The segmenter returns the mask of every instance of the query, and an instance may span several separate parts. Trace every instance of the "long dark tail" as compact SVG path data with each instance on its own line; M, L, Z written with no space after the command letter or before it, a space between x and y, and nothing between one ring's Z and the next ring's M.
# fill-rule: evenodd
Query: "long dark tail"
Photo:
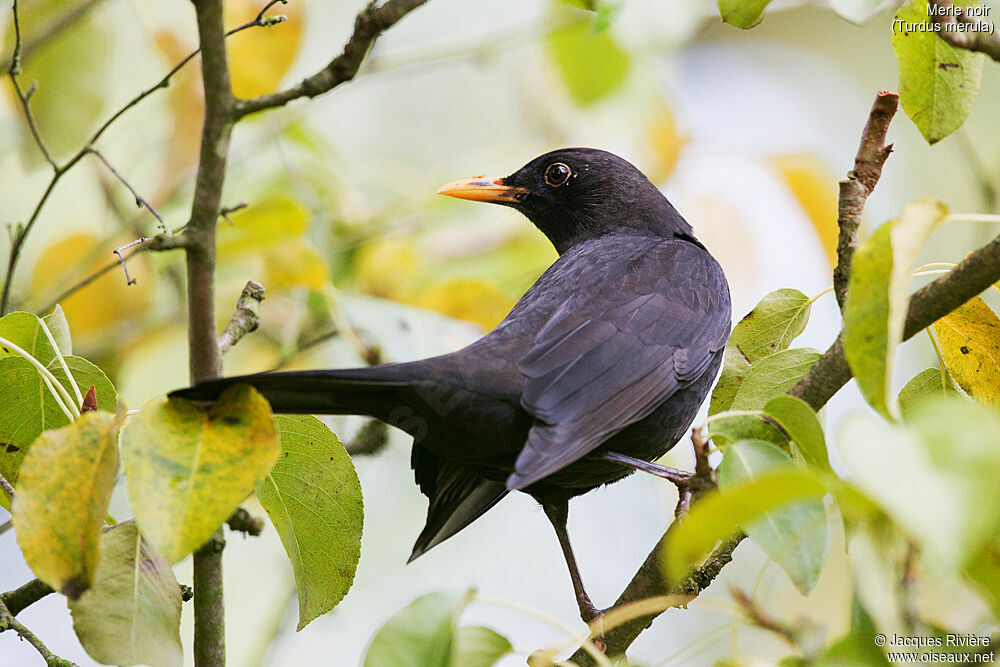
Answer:
M405 364L390 364L365 368L334 370L272 372L216 379L172 392L168 396L197 401L215 401L227 389L236 384L249 384L258 390L270 403L275 413L299 414L356 414L383 418L398 402L399 391L412 383L407 377Z

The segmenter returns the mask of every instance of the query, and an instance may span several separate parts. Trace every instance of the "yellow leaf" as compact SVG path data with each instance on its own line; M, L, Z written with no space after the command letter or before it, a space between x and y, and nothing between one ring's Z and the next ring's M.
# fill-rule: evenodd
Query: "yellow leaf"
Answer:
M976 401L988 405L1000 406L1000 320L981 297L976 297L932 324L938 337L946 366L959 385Z
M653 183L662 183L670 177L676 167L680 154L688 139L680 134L677 125L676 120L671 110L661 99L646 117L644 124L645 135L649 146L655 156L655 162L648 167L646 174Z
M313 289L321 289L330 283L330 273L328 264L318 251L301 238L294 238L276 244L269 248L265 256L265 273L264 284L274 290L301 286Z
M229 259L266 250L278 243L303 234L308 226L309 213L298 201L285 195L276 194L269 196L230 216L232 225L225 221L220 222L218 230L218 251L221 259Z
M121 441L130 501L136 520L149 543L169 563L175 563L202 545L252 490L255 483L264 477L278 456L278 441L273 416L265 399L249 386L239 385L224 392L217 403L206 410L188 401L159 398L151 401L123 429Z
M493 329L508 314L516 302L495 286L477 279L457 279L440 283L430 288L419 297L415 304L440 312L453 318L472 322L486 331Z
M17 538L26 560L38 578L74 600L91 586L98 561L98 540L110 500L118 465L117 445L118 417L107 412L87 412L70 425L44 432L34 441L21 466L12 511Z
M420 258L412 244L405 239L378 239L365 244L359 251L356 257L357 286L360 291L387 298L403 299L412 292L412 284L420 265Z
M233 91L238 97L247 98L275 92L294 61L301 45L304 22L304 2L294 2L278 6L278 14L286 15L286 20L273 26L247 29L229 38L226 43ZM225 4L225 21L228 30L252 21L260 10L262 3L257 0L227 0Z
M183 68L172 77L168 91L168 102L171 124L170 136L165 143L167 151L163 164L163 176L159 187L153 198L154 203L174 190L180 178L188 179L186 171L194 165L199 155L204 108L201 82L197 65L193 63ZM173 33L161 31L155 34L154 43L163 56L164 65L172 66L188 55L194 47L184 43Z
M837 181L824 163L811 154L791 154L771 157L772 164L778 169L782 179L811 221L829 259L831 268L836 265L837 258L836 254L839 231L837 221L838 208L837 199L837 192L833 185Z
M140 320L149 303L150 290L128 286L121 270L112 270L60 302L76 342L84 344L98 336L107 338L109 327L120 321L134 322ZM101 241L91 234L73 234L58 241L44 250L35 265L31 288L31 294L53 298L80 280L96 271L115 259L112 251L115 246L123 244L119 241ZM132 276L150 276L148 259L140 255L129 261L129 268Z

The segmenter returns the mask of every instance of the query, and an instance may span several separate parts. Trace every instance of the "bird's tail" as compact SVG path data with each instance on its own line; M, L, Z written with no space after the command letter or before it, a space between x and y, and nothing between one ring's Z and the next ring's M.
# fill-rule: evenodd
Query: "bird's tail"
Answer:
M258 390L270 403L274 413L297 414L354 414L385 418L385 413L398 403L394 400L398 391L409 384L400 368L402 363L363 368L336 370L273 372L215 379L200 383L188 388L170 392L169 397L208 402L215 401L228 388L237 384L248 384Z

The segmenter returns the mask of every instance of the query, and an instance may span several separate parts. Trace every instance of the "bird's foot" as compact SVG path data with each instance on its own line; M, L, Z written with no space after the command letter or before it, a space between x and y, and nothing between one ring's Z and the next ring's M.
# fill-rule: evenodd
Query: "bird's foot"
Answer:
M610 608L606 609L599 609L588 599L584 600L578 600L581 618L591 628L591 636L589 640L594 646L603 653L607 651L607 645L604 635L603 618Z

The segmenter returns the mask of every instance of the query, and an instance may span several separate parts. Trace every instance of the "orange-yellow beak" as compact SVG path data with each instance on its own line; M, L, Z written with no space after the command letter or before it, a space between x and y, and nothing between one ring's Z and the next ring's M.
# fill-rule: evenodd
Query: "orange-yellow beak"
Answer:
M491 178L483 176L468 179L455 181L444 186L438 190L439 194L467 200L490 202L517 202L521 200L518 196L529 192L524 188L504 185L501 178Z

